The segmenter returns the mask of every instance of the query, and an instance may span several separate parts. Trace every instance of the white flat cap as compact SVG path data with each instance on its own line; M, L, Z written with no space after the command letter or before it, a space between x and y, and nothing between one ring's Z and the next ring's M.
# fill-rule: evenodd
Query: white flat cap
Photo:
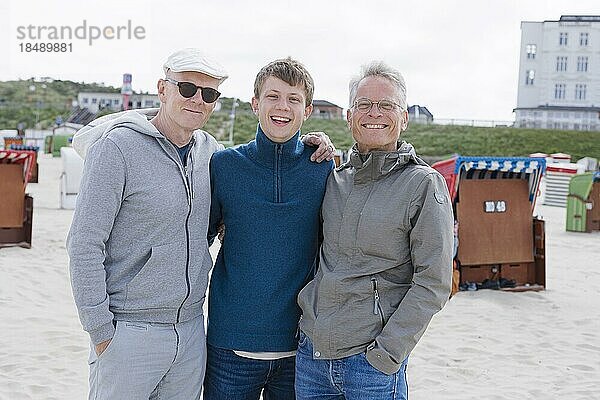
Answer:
M228 77L226 70L219 63L205 55L200 49L194 48L185 48L174 53L169 56L163 67L165 74L169 70L176 72L188 72L186 71L198 72L223 81Z

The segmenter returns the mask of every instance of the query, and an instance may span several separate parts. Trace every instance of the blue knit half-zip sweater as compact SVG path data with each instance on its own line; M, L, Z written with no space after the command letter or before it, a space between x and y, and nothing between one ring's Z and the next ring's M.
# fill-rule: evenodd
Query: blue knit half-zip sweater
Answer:
M224 220L225 236L212 273L209 292L209 314L207 342L215 347L252 352L278 352L295 350L297 346L296 334L300 311L297 302L297 294L313 276L320 228L320 209L328 176L333 167L333 162L314 163L309 160L315 148L306 147L299 139L299 132L286 143L276 143L267 138L259 125L255 139L247 144L215 153L211 159L210 168L212 190L210 235L214 235L219 221Z

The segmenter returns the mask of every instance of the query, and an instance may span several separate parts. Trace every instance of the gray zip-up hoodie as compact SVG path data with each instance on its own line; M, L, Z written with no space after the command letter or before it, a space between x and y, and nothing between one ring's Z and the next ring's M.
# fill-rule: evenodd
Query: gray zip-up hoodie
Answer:
M89 333L93 343L97 344L113 337L115 320L173 323L189 320L201 315L208 279L208 272L212 265L207 243L207 232L210 202L209 161L213 153L223 147L204 131L196 131L193 136L185 168L174 145L149 122L146 116L132 110L114 117L106 118L79 133L74 139L74 146L82 156L86 156L82 180L72 224L67 240L73 293L83 328Z
M410 144L399 142L397 151L390 152L376 151L362 156L354 146L348 163L339 167L329 176L322 208L324 241L321 249L319 269L315 277L299 294L299 303L303 313L299 326L313 342L315 359L336 359L364 352L370 364L386 374L395 373L421 337L434 314L442 308L450 294L452 264L453 216L447 188L442 176L419 158Z

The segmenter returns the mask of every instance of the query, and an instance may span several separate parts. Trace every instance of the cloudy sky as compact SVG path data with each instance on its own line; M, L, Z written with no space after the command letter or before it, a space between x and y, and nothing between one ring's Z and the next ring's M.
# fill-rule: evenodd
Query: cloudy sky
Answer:
M156 81L161 75L161 66L168 54L181 47L200 47L220 61L230 73L230 78L221 87L224 95L250 101L255 74L262 66L273 59L289 56L299 59L309 68L315 81L315 98L328 100L347 108L347 83L363 63L376 59L383 60L402 71L407 82L409 103L427 106L437 118L455 118L512 121L516 100L521 21L557 20L562 14L600 15L600 2L596 0L554 0L544 1L522 0L439 0L417 1L388 0L300 1L279 0L253 1L232 0L206 1L105 0L97 2L18 0L1 0L0 10L0 81L45 76L57 79L104 83L119 86L124 72L133 74L133 89L155 92ZM86 39L54 40L53 43L71 44L71 52L59 53L22 52L20 47L37 42L37 27L80 27L86 21ZM128 38L127 30L121 30L122 38L89 40L91 27L108 28L109 35L129 23L144 30L143 39ZM34 39L18 34L29 26L33 26ZM41 33L48 35L49 28Z

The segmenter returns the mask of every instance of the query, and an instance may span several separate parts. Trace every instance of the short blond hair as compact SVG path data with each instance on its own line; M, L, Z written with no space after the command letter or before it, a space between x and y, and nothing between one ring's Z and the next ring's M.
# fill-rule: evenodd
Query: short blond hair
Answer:
M289 57L284 59L279 59L271 62L262 68L257 75L254 84L254 95L258 100L263 85L267 78L272 76L282 80L291 86L303 85L305 92L305 105L306 107L312 104L314 89L314 82L312 77L303 64Z

